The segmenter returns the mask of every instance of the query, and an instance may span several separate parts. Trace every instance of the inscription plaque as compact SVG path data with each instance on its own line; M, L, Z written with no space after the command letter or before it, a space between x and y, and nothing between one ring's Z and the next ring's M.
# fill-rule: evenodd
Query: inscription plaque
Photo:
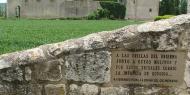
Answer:
M112 84L117 85L150 85L169 86L177 86L183 83L184 81L184 73L186 57L186 52L184 51L161 52L155 51L146 51L134 52L119 50L113 50L112 53L112 59L111 76L111 80Z

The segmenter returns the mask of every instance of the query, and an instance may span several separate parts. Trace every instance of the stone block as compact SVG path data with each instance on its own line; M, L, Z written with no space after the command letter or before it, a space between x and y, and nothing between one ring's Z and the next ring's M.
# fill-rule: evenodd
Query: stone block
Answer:
M32 77L32 71L30 67L25 67L25 79L26 81L30 81Z
M19 67L11 67L13 68L9 68L1 70L0 71L1 75L0 73L0 80L7 81L8 82L19 81L23 81L24 80L23 77L23 70Z
M169 87L137 87L135 88L134 89L134 94L136 95L186 95L185 92L186 94L186 92L185 88L181 88L175 87L177 88ZM183 92L184 94L182 94Z
M78 54L72 54L65 57L65 63L66 71L65 69L66 75L66 79L69 80L79 81L93 83L106 83L110 81L110 76L111 58L110 53L107 51L99 51L97 52L84 53Z
M129 89L128 88L118 87L103 87L102 86L100 95L129 95Z
M75 84L71 84L69 87L69 95L79 95L80 90L80 86L79 86Z
M8 84L5 84L1 85L0 91L0 95L42 95L40 94L35 93L37 92L34 93L32 92L32 89L36 87L32 86L31 86L27 84L17 84L12 83ZM36 89L40 90L37 88L36 88Z
M43 80L54 81L58 81L62 79L61 66L60 62L57 60L52 60L54 61L49 61L45 63L40 64L36 64L34 65L34 69L33 73L34 73L32 77L33 78L37 80Z
M99 90L98 86L95 85L85 84L81 86L79 86L75 84L71 84L69 90L69 95L98 95L99 91Z
M186 83L187 87L190 87L190 61L185 61L187 62L186 65L185 72L184 79Z
M66 91L65 86L64 84L49 84L45 86L45 91L46 95L66 95Z
M33 84L30 84L28 89L30 89L30 91L28 95L42 95L43 86L39 84L35 83L31 83Z
M177 33L173 31L174 32L170 32L166 34L162 34L158 40L157 39L158 45L157 50L177 50L178 46L179 38L179 33Z
M84 86L83 84L80 90L80 95L98 95L99 90L97 86L95 85L84 84Z

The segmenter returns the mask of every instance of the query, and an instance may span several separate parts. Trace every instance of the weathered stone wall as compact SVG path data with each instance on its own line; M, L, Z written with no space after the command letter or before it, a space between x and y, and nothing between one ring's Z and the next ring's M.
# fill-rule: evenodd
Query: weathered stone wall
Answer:
M13 17L17 16L16 15L16 7L21 5L20 1L21 3L21 0L7 0L7 16L10 17L8 16Z
M8 0L8 4L7 9L8 7L8 12L7 16L10 17L15 17L16 13L16 10L15 10L18 5L21 7L21 11L20 14L22 18L44 18L42 19L59 18L76 17L83 17L88 15L94 11L95 10L99 8L100 8L99 2L91 0Z
M126 17L124 18L129 19L134 19L149 20L153 20L157 15L158 17L159 9L159 4L160 0L122 0L127 2L126 5L127 10L126 11Z
M112 49L138 50L139 51L147 50L164 51L174 51L188 49L189 51L190 18L190 14L175 17L170 19L153 22L146 23L139 25L134 25L111 31L106 31L89 35L78 39L73 39L58 43L51 44L40 46L36 48L19 52L1 55L0 58L0 95L189 95L189 91L190 83L189 79L190 77L190 66L189 55L186 61L186 67L184 80L184 84L182 84L177 87L157 87L152 85L146 86L133 86L123 85L117 86L113 85L110 81L111 74L110 69L112 65L111 62L111 54Z
M187 13L190 13L190 0L187 0L188 3L187 8Z

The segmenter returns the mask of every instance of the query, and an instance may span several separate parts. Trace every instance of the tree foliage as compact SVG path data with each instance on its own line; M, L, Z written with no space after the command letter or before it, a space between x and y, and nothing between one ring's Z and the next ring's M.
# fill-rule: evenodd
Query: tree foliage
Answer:
M0 3L0 17L1 17L5 16L6 12L6 4L4 3Z
M182 14L186 14L187 12L187 0L181 0L180 7L180 13Z
M159 15L176 15L183 14L187 12L187 0L164 0L160 1L160 8Z

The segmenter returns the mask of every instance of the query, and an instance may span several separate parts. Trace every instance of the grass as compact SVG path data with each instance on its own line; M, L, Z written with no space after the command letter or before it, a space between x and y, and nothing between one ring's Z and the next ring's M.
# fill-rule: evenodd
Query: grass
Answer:
M0 54L2 54L16 51L21 50L32 48L40 45L57 42L60 42L68 39L81 37L91 33L98 32L106 30L111 30L132 24L143 23L139 21L126 20L128 21L108 20L98 20L100 21L92 20L0 20Z

